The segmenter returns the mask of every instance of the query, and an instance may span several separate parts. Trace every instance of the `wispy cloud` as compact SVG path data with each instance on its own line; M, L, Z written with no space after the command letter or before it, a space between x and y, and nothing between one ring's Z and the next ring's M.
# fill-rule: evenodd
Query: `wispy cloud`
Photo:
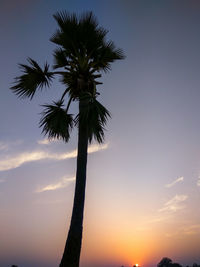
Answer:
M189 235L193 235L199 233L200 233L200 224L195 224L193 225L187 226L182 229L183 234Z
M197 181L197 186L199 186L200 188L200 176Z
M70 183L75 181L75 177L62 177L61 180L56 183L50 184L36 190L37 193L41 193L47 191L51 191L67 187Z
M182 176L176 179L171 183L165 185L165 187L170 188L174 186L176 184L183 181L184 179L184 177Z
M48 145L52 143L54 143L58 141L58 139L52 139L50 140L46 138L47 139L38 140L37 143L41 145Z
M160 214L156 214L152 216L152 214L150 217L146 217L140 224L136 229L139 231L150 231L155 227L157 227L157 224L163 223L171 219L172 218L171 214L164 214L158 213Z
M3 151L8 149L8 144L4 143L5 142L0 142L0 151Z
M188 235L196 235L200 233L200 224L193 224L189 225L183 226L179 228L175 231L173 231L170 233L166 233L165 236L171 238L169 237Z
M41 145L47 145L51 142L50 141L49 139L41 139L43 140L38 140L37 143Z
M5 159L0 160L0 171L4 171L19 167L20 166L25 163L37 161L42 160L61 160L75 158L77 155L77 150L74 150L70 152L57 154L59 153L53 153L40 150L36 150L38 151L34 151L21 153L15 156L9 157ZM89 146L88 151L88 153L93 153L98 151L107 149L108 148L108 144L103 144L105 145L93 145Z
M13 157L7 157L6 159L0 160L0 171L10 170L11 169L16 168L27 162L31 162L44 159L47 158L51 158L52 156L53 155L46 153L48 152L40 151L33 151L31 152L27 152L19 154Z
M163 214L160 216L155 216L151 219L148 221L148 225L149 224L159 223L167 220L170 218L169 215L165 216L163 216Z
M18 141L10 142L0 142L0 151L7 151L12 148L13 148L13 146L19 145L23 142L20 140L16 140Z
M0 179L0 183L2 183L6 181L4 179Z
M184 208L183 204L182 206L181 204L188 199L188 196L186 195L174 195L176 196L172 198L172 199L165 203L163 208L159 209L159 212L175 212Z
M104 150L108 148L108 143L105 144L101 145L99 145L95 144L88 147L88 153L92 153L97 152L100 150ZM77 150L76 153L77 155Z

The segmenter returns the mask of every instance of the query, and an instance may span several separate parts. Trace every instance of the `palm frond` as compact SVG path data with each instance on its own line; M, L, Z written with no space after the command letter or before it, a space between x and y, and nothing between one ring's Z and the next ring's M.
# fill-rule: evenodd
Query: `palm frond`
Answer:
M85 44L82 46L84 46L87 56L90 56L88 57L93 58L93 52L100 48L105 40L106 35L108 32L107 30L102 27L99 27L97 19L92 12L86 12L80 17L80 21L79 24L80 30L79 35L81 40L81 44Z
M42 129L43 127L42 132L46 135L47 135L49 139L53 139L57 138L58 139L63 139L67 143L70 137L70 133L73 127L73 118L71 114L67 114L67 112L62 108L63 104L63 101L59 101L57 102L53 102L53 104L51 105L43 105L45 108L43 112L42 113L42 117L39 125Z
M76 15L74 14L69 14L68 12L64 11L62 12L57 12L54 16L59 26L59 28L51 38L52 39L49 40L58 45L62 46L62 47L65 51L66 56L70 57L69 58L73 55L77 54L77 47L78 49L77 43L79 39L79 30L78 19Z
M87 12L83 12L79 19L79 24L83 25L87 28L90 27L94 30L98 27L98 23L97 19L94 15L92 11L85 11Z
M82 74L87 69L86 64L90 68L92 68L96 71L102 71L106 72L111 69L111 65L115 60L124 59L125 57L121 49L117 49L112 41L107 41L106 36L108 32L105 28L99 27L98 22L96 18L92 12L88 12L84 13L79 17L74 14L70 15L69 13L64 11L65 12L57 12L54 16L59 26L59 28L56 32L51 39L51 41L61 46L66 58L72 60L73 63L78 66Z
M15 85L10 88L14 93L20 97L28 97L32 99L37 89L38 88L42 89L45 85L45 87L49 87L52 79L53 77L53 73L49 72L49 66L46 62L43 69L39 66L37 62L30 58L28 58L28 63L29 61L30 66L23 64L19 64L19 65L21 69L24 74L20 76L15 78Z
M54 19L55 19L62 30L66 29L67 26L72 25L76 25L78 24L78 20L76 14L74 13L70 14L69 12L65 11L60 11L62 12L58 12L53 15Z
M54 53L54 58L55 64L53 66L54 69L59 68L65 67L69 65L69 63L66 56L65 51L60 48L59 48L55 50Z
M105 38L107 31L103 28L98 26L98 23L96 18L92 12L88 12L84 13L79 17L74 14L71 15L67 12L59 12L54 15L54 17L59 25L59 29L55 33L50 40L58 45L62 46L65 51L66 55L70 57L73 55L74 56L82 55L87 56L92 56L92 52L100 47Z
M94 51L93 56L94 58L91 64L93 67L95 69L99 71L102 70L105 72L109 71L111 68L111 63L112 63L116 60L120 60L125 58L125 56L122 50L121 49L117 49L112 41L108 41L110 42L104 42L100 48L98 50Z
M86 127L88 132L88 139L91 144L91 142L93 138L98 142L102 144L104 140L104 136L105 126L109 117L111 117L110 112L100 103L94 98L90 98L88 101L86 95L84 100L84 97L83 100L86 104L82 106L79 113L75 119L75 123L79 125L81 127Z

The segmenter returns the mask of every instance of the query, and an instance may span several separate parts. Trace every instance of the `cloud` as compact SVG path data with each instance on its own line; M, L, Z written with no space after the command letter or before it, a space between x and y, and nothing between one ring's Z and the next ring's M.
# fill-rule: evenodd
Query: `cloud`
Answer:
M138 227L136 229L139 231L152 231L154 227L157 227L157 224L164 223L172 218L171 214L164 214L158 213L160 214L154 214L153 216L147 217L143 220L142 221Z
M4 179L0 179L0 183L2 183L6 181Z
M108 142L107 144L99 145L95 144L88 147L88 153L92 153L97 152L100 150L104 150L108 148Z
M16 155L18 156L12 157L7 157L6 159L0 160L0 171L10 170L11 169L16 168L27 162L31 162L47 158L51 157L52 155L42 151L34 151L30 152L27 152Z
M41 145L48 145L54 142L57 142L59 140L57 139L50 139L52 140L46 139L41 139L43 140L38 140L37 143Z
M200 224L195 224L193 225L192 225L185 227L182 229L183 233L184 234L189 235L193 235L199 233L200 233Z
M37 143L41 145L47 145L51 142L50 141L49 139L45 139L41 140L38 140Z
M69 177L62 177L61 180L56 183L52 184L50 184L41 188L40 187L37 191L36 189L36 192L39 193L47 191L51 191L67 187L70 183L75 181L75 177L67 178Z
M182 176L178 178L171 183L170 184L166 184L165 187L170 188L174 186L176 184L183 181L184 179L184 177Z
M197 186L199 186L200 188L200 176L197 181Z
M196 235L200 233L200 224L191 224L193 225L188 225L181 227L180 226L177 230L170 233L166 233L165 236L168 237L180 236L187 235Z
M16 140L18 141L10 142L0 142L0 151L7 151L12 148L13 150L13 146L16 146L21 144L23 142L20 140Z
M165 221L171 217L168 216L157 216L153 217L150 221L149 219L148 224L160 223L161 222Z
M8 157L5 159L0 160L0 171L4 171L16 168L21 166L22 164L41 160L58 160L56 161L67 159L75 158L77 155L77 150L74 150L70 152L57 154L59 153L53 153L40 150L36 150L38 151L34 151L21 153L13 157ZM98 151L107 149L108 148L108 144L103 144L105 145L92 145L88 147L88 153L93 153Z
M0 151L3 151L8 149L8 144L1 142L0 143Z
M189 198L188 197L187 195L176 195L176 196L172 198L172 199L165 203L163 208L159 209L159 212L166 212L164 211L171 212L177 212L175 211L180 210L184 208L185 207L180 204L182 203Z

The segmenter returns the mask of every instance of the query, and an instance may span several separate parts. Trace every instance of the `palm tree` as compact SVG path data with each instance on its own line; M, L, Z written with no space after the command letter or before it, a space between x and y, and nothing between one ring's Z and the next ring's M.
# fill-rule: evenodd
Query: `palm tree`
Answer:
M27 97L32 99L38 89L45 87L49 87L53 78L57 75L61 76L61 81L64 85L65 89L60 99L48 105L44 105L44 109L40 123L43 132L49 139L56 138L61 139L68 143L70 137L70 133L74 126L78 126L78 148L77 163L76 180L74 200L71 222L65 247L60 267L78 267L80 256L82 237L82 232L86 179L87 152L88 144L94 139L99 143L104 142L104 130L107 120L110 116L109 112L97 99L99 92L97 92L97 84L103 84L96 80L101 77L101 73L110 70L111 63L124 57L122 50L116 48L113 42L106 40L107 31L103 28L99 26L97 21L92 12L83 14L79 17L75 14L69 14L65 11L56 13L54 17L57 22L59 27L50 40L57 45L53 55L54 59L53 71L51 71L47 62L42 69L37 62L30 58L28 58L29 65L19 64L24 74L15 78L15 83L11 90L19 97ZM79 113L75 116L69 113L70 104L74 101L78 101L79 105ZM66 96L68 96L68 100L66 103Z

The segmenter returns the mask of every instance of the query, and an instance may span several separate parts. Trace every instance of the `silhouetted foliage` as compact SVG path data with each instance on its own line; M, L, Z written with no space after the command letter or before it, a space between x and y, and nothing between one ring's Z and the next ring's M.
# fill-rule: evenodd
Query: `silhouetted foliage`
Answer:
M46 62L42 69L35 60L28 58L29 65L19 64L23 74L15 79L15 84L11 89L16 95L22 98L27 97L32 99L38 89L42 89L51 85L52 79L59 74L61 82L65 85L64 91L60 99L50 104L43 105L44 109L40 123L43 132L50 139L58 138L68 142L71 131L75 125L78 127L78 149L77 164L76 181L74 201L71 222L67 240L60 266L61 267L78 267L81 249L83 217L85 194L87 155L88 142L92 142L93 139L100 143L104 142L104 132L106 123L110 115L109 111L101 104L97 100L99 93L96 86L102 83L96 80L101 77L101 72L106 72L111 69L111 63L124 57L122 50L115 47L114 42L106 40L107 30L99 26L97 21L92 12L86 13L79 17L75 14L70 14L65 11L54 14L54 17L59 27L50 40L58 46L53 53L54 59L54 65L52 66L55 71L51 71L49 66ZM79 113L75 116L69 113L70 104L77 100L79 104ZM68 100L66 102L66 96L68 96Z
M158 263L157 267L183 267L178 263L173 263L171 259L167 257L165 257Z
M170 258L166 257L165 257L158 263L157 267L168 267L172 264L172 260Z
M183 266L178 263L173 263L172 262L171 267L181 267Z

